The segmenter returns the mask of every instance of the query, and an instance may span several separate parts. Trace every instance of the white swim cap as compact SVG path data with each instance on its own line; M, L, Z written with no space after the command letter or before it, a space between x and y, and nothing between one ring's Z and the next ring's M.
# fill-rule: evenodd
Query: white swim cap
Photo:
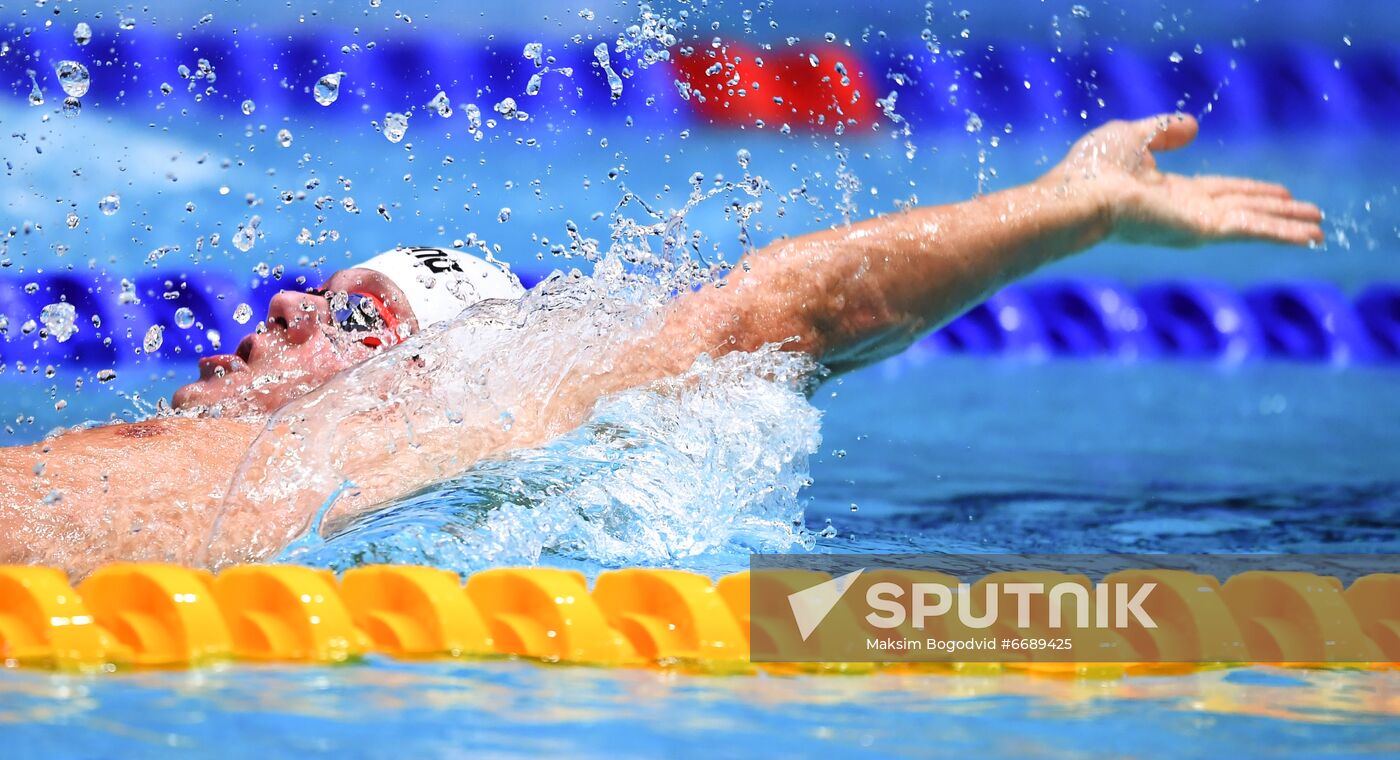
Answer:
M421 329L453 318L469 306L486 299L517 299L526 291L516 276L503 268L477 256L456 250L426 247L394 248L354 267L375 271L387 277L404 293Z

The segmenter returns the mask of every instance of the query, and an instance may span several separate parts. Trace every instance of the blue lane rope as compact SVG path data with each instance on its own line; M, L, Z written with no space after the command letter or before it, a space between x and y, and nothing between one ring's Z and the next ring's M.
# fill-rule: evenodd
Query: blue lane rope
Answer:
M977 112L987 124L1022 126L1047 120L1076 131L1114 117L1133 118L1179 107L1194 113L1211 112L1213 133L1364 132L1387 134L1400 114L1400 52L1390 46L1349 47L1339 53L1311 43L1266 43L1237 49L1218 46L1174 56L1170 47L1117 45L1068 54L1024 41L991 44L969 56L934 55L918 40L911 42L878 41L843 51L853 70L866 71L870 98L898 91L898 112L918 129L963 130L969 110ZM438 84L460 93L486 89L496 97L525 98L526 84L536 69L520 55L526 39L387 38L379 41L373 53L345 53L329 38L240 36L188 33L178 40L167 30L141 28L120 32L97 24L91 44L79 48L68 34L44 34L12 40L11 53L0 58L0 75L11 81L11 97L19 101L29 95L28 69L37 71L46 90L53 91L52 64L68 57L97 67L85 104L111 105L115 99L142 100L168 79L183 98L188 83L177 78L177 67L208 58L218 77L212 94L204 95L205 81L194 82L205 108L234 113L245 98L254 99L260 112L361 120L428 102ZM545 90L528 99L531 113L543 118L628 115L641 124L704 126L710 123L676 92L674 65L626 66L631 83L616 102L594 81L591 48L562 39L544 43L556 66L573 68L573 77L545 77ZM345 103L329 109L317 105L309 93L317 78L333 71L346 71ZM961 82L956 103L948 101L948 86ZM979 78L953 77L964 70L976 70ZM692 39L670 50L673 60Z

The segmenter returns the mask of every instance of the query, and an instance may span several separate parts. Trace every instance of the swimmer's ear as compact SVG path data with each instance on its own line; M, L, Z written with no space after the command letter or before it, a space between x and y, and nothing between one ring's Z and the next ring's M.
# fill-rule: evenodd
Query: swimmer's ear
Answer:
M1191 115L1179 112L1171 114L1163 114L1142 119L1134 123L1142 138L1148 141L1148 149L1167 151L1183 147L1193 141L1197 134L1199 127L1197 120Z

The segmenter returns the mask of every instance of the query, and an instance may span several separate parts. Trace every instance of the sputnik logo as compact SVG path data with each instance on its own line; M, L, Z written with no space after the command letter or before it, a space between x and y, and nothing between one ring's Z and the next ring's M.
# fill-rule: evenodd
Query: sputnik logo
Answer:
M804 643L831 611L854 582L866 569L862 568L787 596L802 639Z

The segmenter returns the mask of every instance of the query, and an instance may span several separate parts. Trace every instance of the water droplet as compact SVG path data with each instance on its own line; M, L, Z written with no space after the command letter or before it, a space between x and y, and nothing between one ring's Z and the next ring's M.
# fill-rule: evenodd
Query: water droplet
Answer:
M256 226L250 222L249 224L240 226L236 232L232 235L232 243L240 251L246 252L252 249L256 242L257 231Z
M180 307L175 313L174 318L177 326L183 329L188 329L194 325L195 321L195 317L193 311L187 307Z
M70 212L66 218L66 224L69 229L76 229L80 222L78 215Z
M983 127L983 122L979 115L974 112L969 112L965 125L965 130L970 134L974 134L981 131Z
M441 117L448 118L452 115L453 109L448 97L446 93L440 91L430 101L429 106Z
M465 110L468 122L468 130L473 136L475 140L479 140L483 139L483 132L481 131L482 121L480 107L473 103L466 105Z
M37 82L34 72L32 70L28 72L32 85L32 89L28 99L31 106L42 106L45 101L43 93Z
M81 46L87 45L91 41L92 35L92 30L89 24L85 22L80 22L74 26L73 34L73 38L76 43Z
M98 382L106 383L116 379L117 375L116 371L112 369L103 369L96 373L95 377Z
M590 9L584 8L586 9L581 9L578 13L579 17L585 20L590 21L594 20L596 16L594 12Z
M76 309L72 304L65 302L57 302L45 306L41 309L40 320L47 332L59 342L65 342L77 332L76 317Z
M116 214L120 207L120 196L114 193L105 196L99 200L98 207L102 214L109 216Z
M147 331L143 340L143 348L148 354L157 351L163 343L163 326L159 325L152 325Z
M736 154L736 156L739 166L744 169L748 169L751 159L751 154L749 150L745 149L739 149Z
M392 143L397 143L404 139L408 126L408 115L401 113L387 113L384 120L383 131L385 137Z
M255 102L250 99L242 101L241 107L242 111L245 116L251 116L254 112L256 108Z
M369 0L369 5L373 8L377 8L381 7L382 0Z
M530 42L525 45L523 51L523 57L533 62L538 67L543 66L542 48L542 44L538 42Z
M75 97L66 97L62 105L62 112L65 117L73 118L79 115L81 111L81 101Z
M1169 56L1170 62L1177 64L1182 63L1183 57L1178 51L1172 51Z
M1074 5L1071 9L1071 15L1076 18L1086 19L1090 18L1090 12L1088 8L1083 5Z
M74 97L81 97L87 93L90 87L90 76L86 67L81 63L70 60L63 60L58 63L56 67L57 76L64 91L67 95Z
M277 142L284 148L290 148L293 142L293 137L291 131L283 127L277 134Z
M594 50L594 57L606 75L610 90L612 99L620 99L623 89L623 84L620 77L611 66L609 56L608 44L604 42L597 45Z
M499 113L507 119L513 119L517 118L518 110L518 106L516 102L513 98L507 97L502 100L493 106L494 110Z
M246 303L239 303L235 309L232 316L235 322L239 324L246 324L252 318L253 312L251 307Z
M316 102L323 106L329 106L338 99L341 79L345 72L334 72L323 76L318 81L313 90L313 96Z
M498 221L501 223L505 223L510 220L512 213L511 209L508 207L504 207L500 209L498 216Z
M820 62L818 57L814 54L808 54L808 60L809 64L813 67L818 67Z

